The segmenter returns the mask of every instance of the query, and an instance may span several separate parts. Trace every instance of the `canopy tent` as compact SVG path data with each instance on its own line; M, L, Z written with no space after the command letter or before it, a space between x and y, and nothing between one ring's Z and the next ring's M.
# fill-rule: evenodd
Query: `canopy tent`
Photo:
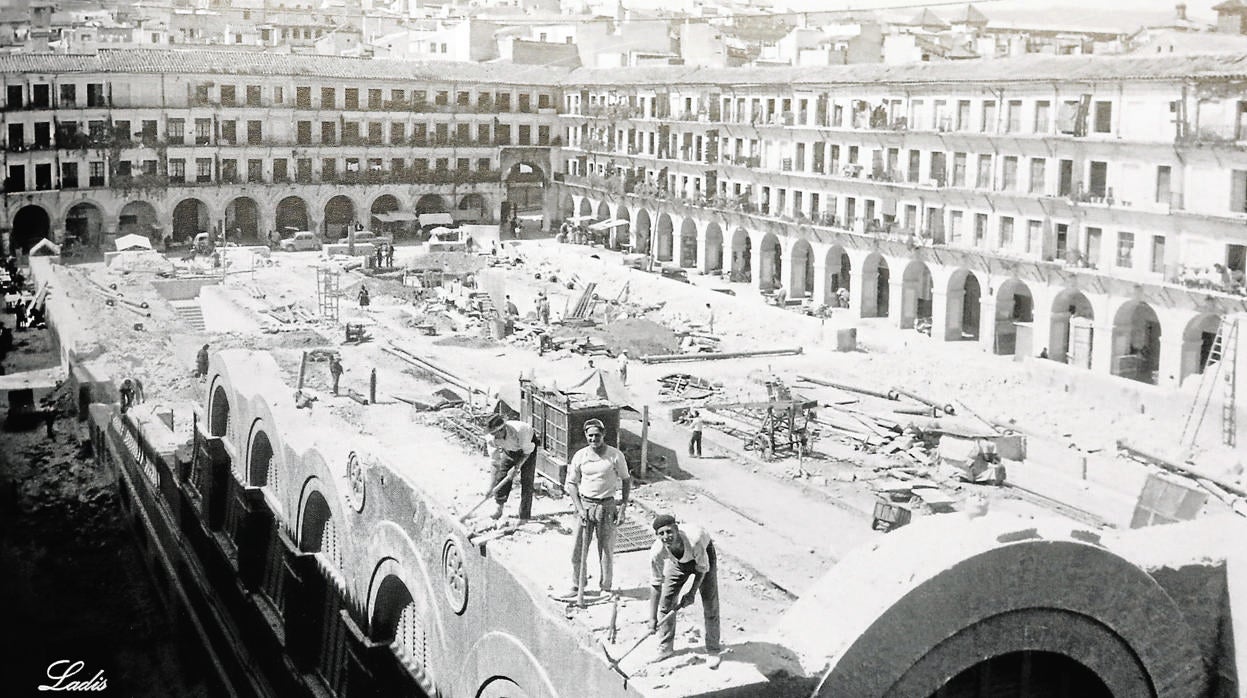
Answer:
M127 234L116 239L115 243L117 251L122 251L136 249L142 249L151 250L152 246L151 242L147 237L134 234Z
M578 224L584 221L588 221L593 219L595 217L588 215L577 215L564 219L569 223L574 224Z
M452 229L442 226L438 226L428 231L431 236L439 236L443 234L452 232Z
M52 255L59 255L61 248L50 240L44 237L29 250L29 256Z
M612 219L598 222L589 226L589 230L608 230L629 224L629 221L620 219Z
M405 222L416 221L418 217L414 213L402 211L393 211L391 212L373 214L373 217L382 222Z
M418 219L421 226L434 225L453 225L453 219L450 213L424 213L419 215Z

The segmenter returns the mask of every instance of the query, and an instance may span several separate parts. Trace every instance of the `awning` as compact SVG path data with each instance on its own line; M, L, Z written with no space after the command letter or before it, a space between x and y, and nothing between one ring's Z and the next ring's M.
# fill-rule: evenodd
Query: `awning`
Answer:
M391 213L378 213L376 214L372 214L372 217L379 221L385 223L392 222L396 219L393 218Z
M449 213L428 213L424 214L420 214L418 219L421 226L432 225L453 225L453 219Z
M115 242L116 248L119 251L134 249L143 249L152 250L152 245L150 239L146 237L135 234L129 234L117 238Z
M64 369L58 366L46 369L40 369L0 376L0 391L8 391L32 389L54 389L67 378Z
M570 223L574 224L578 224L584 221L591 220L595 217L591 216L585 215L583 216L573 216L566 219L565 220Z
M413 221L417 220L417 216L412 212L394 211L385 213L373 214L373 218L385 223L394 222L398 222Z
M613 219L595 223L589 226L589 230L609 230L620 226L627 225L630 221L619 219Z
M60 247L45 237L31 248L29 254L30 256L49 255L60 255Z

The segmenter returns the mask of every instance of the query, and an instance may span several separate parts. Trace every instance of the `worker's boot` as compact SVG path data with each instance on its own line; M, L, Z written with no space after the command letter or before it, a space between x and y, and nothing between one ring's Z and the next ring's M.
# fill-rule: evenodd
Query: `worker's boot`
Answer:
M496 520L501 518L503 514L504 507L504 503L497 503L494 512L491 513L490 517Z

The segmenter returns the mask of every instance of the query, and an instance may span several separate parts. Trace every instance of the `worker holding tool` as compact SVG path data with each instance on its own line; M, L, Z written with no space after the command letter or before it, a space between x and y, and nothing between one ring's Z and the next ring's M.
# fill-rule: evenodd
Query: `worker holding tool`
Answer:
M490 518L497 519L501 518L505 504L511 492L516 475L507 479L512 470L518 469L520 489L519 519L524 520L531 518L531 514L534 486L537 437L531 425L521 420L507 420L498 413L489 418L486 427L490 435L490 445L493 449L492 458L493 469L490 490L494 495L496 507Z
M702 600L705 626L705 646L707 654L717 654L721 651L719 610L717 580L717 560L713 542L706 530L688 523L682 530L673 515L661 514L654 518L652 525L658 539L650 548L651 572L650 627L659 633L661 644L657 662L674 655L675 614L670 611L691 606L700 592ZM677 600L681 590L691 576L692 582L688 590ZM659 617L660 610L665 616L660 624Z
M600 563L600 588L605 593L611 593L613 578L613 551L616 526L623 522L630 495L631 480L626 459L620 450L605 443L605 427L600 419L588 419L584 425L584 433L589 444L575 453L570 463L565 486L577 515L578 523L572 558L574 581L570 597L583 592L583 585L586 578L587 554L590 541L596 537ZM620 498L616 504L616 492Z

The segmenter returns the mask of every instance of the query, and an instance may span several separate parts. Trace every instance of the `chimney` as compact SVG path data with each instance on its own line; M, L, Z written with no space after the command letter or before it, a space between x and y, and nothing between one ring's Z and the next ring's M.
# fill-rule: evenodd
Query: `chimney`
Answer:
M1178 3L1175 7L1177 18L1180 21L1187 21L1187 16L1186 12L1187 10L1187 5L1184 3Z

